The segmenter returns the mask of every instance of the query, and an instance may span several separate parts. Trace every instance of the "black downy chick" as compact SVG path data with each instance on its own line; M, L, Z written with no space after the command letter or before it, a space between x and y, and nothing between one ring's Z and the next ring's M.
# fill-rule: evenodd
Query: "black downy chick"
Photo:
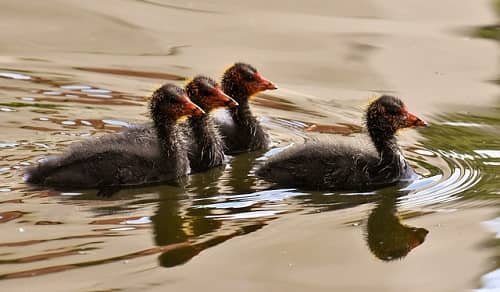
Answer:
M184 116L199 115L204 114L203 110L190 101L183 89L171 84L166 84L154 92L149 104L150 114L153 121L153 127L141 127L131 128L121 133L105 135L101 137L72 145L62 154L49 157L40 162L37 166L26 169L25 181L29 184L62 188L77 188L84 189L97 188L101 190L118 188L122 186L140 185L173 180L188 173L189 166L185 142L177 126L178 121Z
M341 144L314 143L298 146L284 151L272 157L255 172L258 176L282 186L295 187L312 190L354 190L359 191L378 188L392 184L404 179L411 179L415 173L402 154L396 142L395 134L398 129L410 127L421 127L428 126L425 122L409 112L403 102L398 98L390 96L382 96L370 104L366 113L366 123L370 137L375 147L374 151L367 151L349 145Z

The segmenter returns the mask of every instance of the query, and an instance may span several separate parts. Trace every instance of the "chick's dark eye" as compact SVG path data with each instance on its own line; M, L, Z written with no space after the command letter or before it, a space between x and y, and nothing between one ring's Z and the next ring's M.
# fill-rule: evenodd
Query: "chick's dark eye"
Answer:
M248 82L255 81L255 79L254 75L250 73L247 73L243 75L243 79L244 77L245 81L250 81Z
M397 115L401 114L401 110L399 108L395 107L387 107L386 110L388 114L393 115Z
M199 89L199 93L204 96L207 96L212 94L212 88L211 88L207 86L203 86Z

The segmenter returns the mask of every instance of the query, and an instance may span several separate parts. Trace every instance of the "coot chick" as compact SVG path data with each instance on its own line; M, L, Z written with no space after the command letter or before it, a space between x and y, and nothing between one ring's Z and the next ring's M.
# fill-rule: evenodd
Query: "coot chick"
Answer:
M422 127L427 125L424 121L409 112L403 102L398 98L384 95L370 104L366 112L366 125L371 139L375 147L371 150L363 150L349 145L320 143L308 144L286 150L272 157L261 167L256 171L257 175L265 179L287 187L291 186L313 190L354 190L358 191L378 188L395 183L401 180L412 178L415 174L412 168L406 161L397 145L395 134L398 129L410 127Z
M30 184L63 188L98 188L106 195L107 191L120 186L139 185L173 180L188 173L189 168L187 154L182 136L177 126L178 120L185 116L200 115L204 113L200 108L190 101L183 89L171 84L166 84L154 92L149 105L150 115L153 121L153 127L139 127L128 129L121 133L105 135L99 138L72 145L65 153L47 158L34 167L28 169L25 178L26 182Z
M185 86L188 95L192 101L205 111L205 114L198 116L191 116L188 121L190 130L187 134L188 140L188 155L191 169L191 173L204 171L223 164L225 158L224 153L224 143L221 136L210 115L213 110L225 106L234 107L239 106L237 102L223 92L220 87L213 79L203 76L197 76Z
M235 154L263 149L267 148L269 144L269 138L257 119L252 115L249 104L249 99L254 95L261 91L278 89L272 82L262 77L260 73L251 65L243 63L236 63L224 72L221 84L223 91L234 99L239 103L238 107L231 108L229 111L231 117L230 121L219 118L216 121L224 138L224 142L226 147L226 154Z

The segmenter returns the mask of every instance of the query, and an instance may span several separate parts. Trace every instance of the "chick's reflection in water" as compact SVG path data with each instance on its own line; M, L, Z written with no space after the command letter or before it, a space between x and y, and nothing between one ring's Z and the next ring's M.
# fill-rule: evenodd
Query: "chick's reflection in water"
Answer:
M186 199L189 197L184 188L165 187L159 193L160 199L158 209L152 217L155 243L159 246L165 246L184 243L177 248L172 249L160 255L159 260L162 266L169 267L185 263L205 248L191 241L205 234L212 232L220 227L220 222L208 219L201 209L193 209L190 203L191 201Z
M184 188L164 187L159 192L160 199L158 208L152 218L155 242L157 246L165 247L165 251L159 257L160 266L171 267L184 264L204 250L224 242L236 236L247 234L255 231L261 228L266 224L266 220L259 220L242 224L225 224L223 220L212 218L214 210L203 206L204 199L220 194L220 187L216 178L220 177L223 172L223 168L215 168L206 172L197 174L189 177L189 181ZM212 182L207 184L207 180Z
M384 261L389 261L403 258L412 250L423 243L428 233L427 229L408 226L401 223L399 218L396 214L397 210L396 206L397 200L397 195L389 195L384 197L372 211L368 218L367 227L367 243L372 253L378 258Z

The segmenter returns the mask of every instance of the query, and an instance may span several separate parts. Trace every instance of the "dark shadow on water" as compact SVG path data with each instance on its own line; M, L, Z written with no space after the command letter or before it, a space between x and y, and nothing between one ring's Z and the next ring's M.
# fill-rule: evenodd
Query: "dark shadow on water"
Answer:
M105 200L116 204L90 207L97 217L111 215L116 218L96 220L90 224L120 224L126 220L137 220L133 217L124 217L123 215L145 204L156 204L156 210L150 218L159 264L164 267L171 267L184 264L204 250L222 243L232 238L259 230L281 215L275 206L286 202L285 212L295 212L302 210L309 214L339 210L370 203L377 204L368 217L366 240L369 248L378 258L387 261L405 256L414 248L424 242L428 230L403 225L396 214L398 197L405 195L409 192L401 190L408 182L380 190L362 193L340 193L302 192L292 189L259 188L262 182L252 174L252 170L260 153L248 153L231 158L228 165L212 169L204 173L194 174L181 180L177 185L163 185L125 189ZM87 191L80 195L69 198L69 202L77 203L83 200L96 200L96 191ZM270 211L261 215L245 217L249 214L262 212ZM144 194L155 194L155 197L144 198Z
M387 193L376 203L376 207L372 210L368 218L366 226L366 241L371 252L378 258L384 261L390 261L403 258L412 250L423 243L428 233L427 229L414 227L402 224L400 219L397 215L397 198L402 194L392 193Z
M252 192L258 189L257 184L258 179L253 175L252 170L254 168L256 160L263 152L252 152L250 153L244 153L237 156L232 157L229 165L221 176L223 184L222 189L223 193L239 194Z
M201 208L194 204L196 200L217 196L223 194L249 192L255 184L256 177L249 175L256 155L252 154L245 154L232 158L230 165L216 168L203 173L191 175L184 188L170 188L159 191L159 203L157 211L151 218L153 225L155 243L159 246L164 246L179 243L188 243L179 248L168 250L159 256L160 265L164 267L171 267L183 264L206 249L222 243L234 237L256 231L266 225L267 219L260 219L233 226L224 227L224 221L213 218L213 209L207 208Z
M224 210L216 207L210 207L197 203L205 199L210 200L215 196L225 196L224 204L231 200L231 195L217 193L217 188L204 188L202 183L197 190L192 180L188 192L181 188L165 188L159 191L159 206L152 219L155 243L159 246L166 246L184 243L179 248L169 249L158 257L161 266L168 267L184 264L204 250L224 242L234 237L250 233L260 229L277 217L260 217L243 220L229 220L214 216L225 212L226 216L252 211L251 207L238 207ZM398 187L392 187L379 192L349 195L326 195L318 193L300 193L289 190L277 190L269 189L251 194L256 197L248 200L255 200L255 204L265 204L257 200L265 200L263 195L259 198L258 194L269 194L282 192L292 194L292 199L312 214L318 209L322 212L348 208L368 203L376 203L368 218L366 240L372 253L382 260L387 261L401 258L409 253L413 249L423 243L428 232L426 229L413 227L402 224L397 214L397 198L408 193L400 191ZM202 181L206 179L202 173L194 176L194 181ZM234 166L218 174L223 175L228 175L227 170L235 170ZM248 189L252 184L244 186L238 185L239 189ZM232 195L239 197L242 193Z

